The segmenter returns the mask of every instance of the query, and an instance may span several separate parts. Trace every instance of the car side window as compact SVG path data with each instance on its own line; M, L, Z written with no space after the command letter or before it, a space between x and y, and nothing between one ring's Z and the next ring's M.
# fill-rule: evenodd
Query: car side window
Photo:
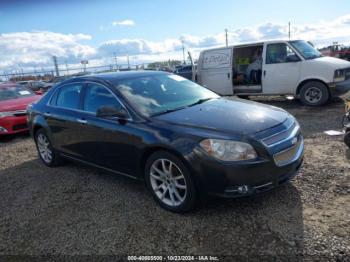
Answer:
M269 44L267 45L266 58L266 64L272 64L285 63L292 62L293 60L289 58L299 59L297 55L287 44L283 43L278 43L276 44Z
M55 106L56 104L57 98L60 90L55 90L54 93L51 98L49 103L51 106Z
M107 106L114 107L119 110L123 108L121 104L111 92L105 87L101 85L97 84L88 84L87 87L85 94L84 101L84 111L85 111L96 114L97 110L103 106Z
M61 107L69 109L79 109L80 100L80 96L83 84L78 84L74 83L76 84L71 84L63 86L62 86L58 95L56 105L59 107Z

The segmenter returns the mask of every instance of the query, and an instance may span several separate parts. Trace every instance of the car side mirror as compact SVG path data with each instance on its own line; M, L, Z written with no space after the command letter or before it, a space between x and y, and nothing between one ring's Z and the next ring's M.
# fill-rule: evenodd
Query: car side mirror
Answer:
M98 109L96 115L97 117L106 118L111 118L115 117L121 119L126 119L128 118L128 114L126 110L123 108L117 109L116 107L112 106L103 106L99 108Z
M295 54L293 55L288 56L287 55L286 62L299 62L300 60L300 58L296 55Z

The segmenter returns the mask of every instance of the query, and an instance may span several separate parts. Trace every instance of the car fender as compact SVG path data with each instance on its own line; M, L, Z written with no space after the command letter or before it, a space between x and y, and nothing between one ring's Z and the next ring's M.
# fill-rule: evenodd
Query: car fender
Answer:
M33 119L31 125L30 131L33 137L35 136L35 133L38 129L43 128L46 132L52 144L54 145L54 140L51 133L50 129L45 118L41 115L35 115Z

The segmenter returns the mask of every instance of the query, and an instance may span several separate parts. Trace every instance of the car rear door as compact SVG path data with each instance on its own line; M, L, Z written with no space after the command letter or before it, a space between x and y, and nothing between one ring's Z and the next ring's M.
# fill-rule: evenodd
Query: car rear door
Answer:
M84 84L82 83L72 83L63 86L54 94L49 106L45 109L44 116L50 128L52 142L55 148L67 155L77 158L81 158L80 143L80 131L81 125L79 122L82 117L81 106L81 95Z

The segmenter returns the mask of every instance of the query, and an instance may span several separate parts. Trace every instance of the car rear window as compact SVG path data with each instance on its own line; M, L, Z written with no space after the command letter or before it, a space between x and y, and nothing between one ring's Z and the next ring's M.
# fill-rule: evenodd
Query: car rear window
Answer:
M8 100L13 99L21 98L23 97L34 96L35 94L31 91L23 86L18 85L16 86L12 86L0 87L0 101Z
M82 84L71 84L61 87L61 88L57 98L56 106L69 109L77 109L79 108L81 89L82 91Z

